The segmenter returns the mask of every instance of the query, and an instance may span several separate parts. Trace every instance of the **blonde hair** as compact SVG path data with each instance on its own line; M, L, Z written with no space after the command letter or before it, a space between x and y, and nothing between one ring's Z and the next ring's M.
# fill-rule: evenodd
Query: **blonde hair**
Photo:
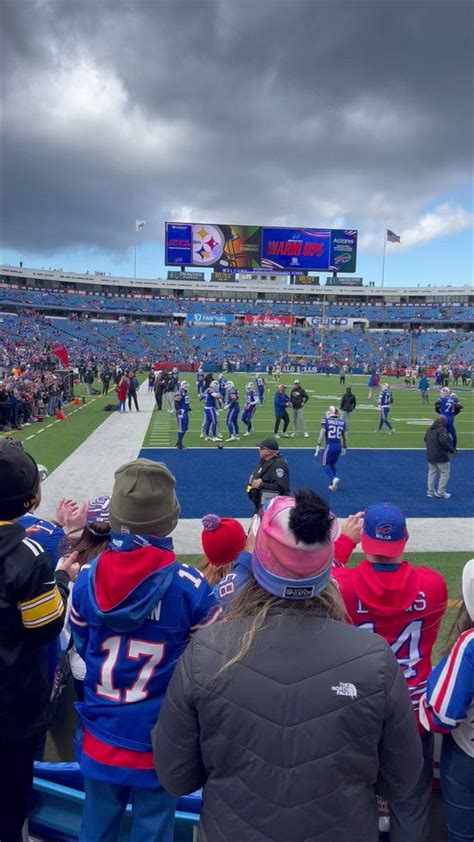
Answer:
M215 586L231 572L235 562L229 562L225 564L218 566L211 564L205 556L202 560L198 565L197 568L203 575L211 588L215 587Z
M237 619L253 618L251 624L241 639L241 644L236 654L229 658L217 672L216 677L243 660L250 650L259 631L263 629L268 615L277 611L285 615L295 617L318 616L345 622L349 622L346 610L336 583L330 579L325 589L314 598L303 600L289 600L274 596L266 591L253 578L248 581L231 601L229 609L224 614L221 622L225 623Z

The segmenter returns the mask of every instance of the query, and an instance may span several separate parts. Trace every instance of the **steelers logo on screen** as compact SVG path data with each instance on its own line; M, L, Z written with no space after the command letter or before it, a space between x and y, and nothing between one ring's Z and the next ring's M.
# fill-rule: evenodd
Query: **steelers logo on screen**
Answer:
M193 226L193 265L209 266L217 262L222 256L225 244L225 237L223 232L218 226L197 224Z

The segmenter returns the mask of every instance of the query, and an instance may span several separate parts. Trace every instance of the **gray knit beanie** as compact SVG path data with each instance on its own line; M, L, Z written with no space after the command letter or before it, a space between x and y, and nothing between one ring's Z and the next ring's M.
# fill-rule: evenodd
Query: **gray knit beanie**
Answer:
M110 525L113 532L164 537L170 534L176 527L181 508L175 494L175 478L164 464L145 459L139 459L122 465L115 473L115 480L110 502Z

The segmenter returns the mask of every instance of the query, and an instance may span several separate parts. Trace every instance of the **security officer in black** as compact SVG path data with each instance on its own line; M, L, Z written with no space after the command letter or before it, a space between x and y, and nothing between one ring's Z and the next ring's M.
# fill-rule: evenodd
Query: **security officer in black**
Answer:
M260 460L254 472L250 477L247 492L250 499L255 507L257 513L265 501L265 492L270 492L269 496L285 496L289 495L290 482L289 477L289 469L285 459L280 455L278 441L271 437L264 440L258 445Z

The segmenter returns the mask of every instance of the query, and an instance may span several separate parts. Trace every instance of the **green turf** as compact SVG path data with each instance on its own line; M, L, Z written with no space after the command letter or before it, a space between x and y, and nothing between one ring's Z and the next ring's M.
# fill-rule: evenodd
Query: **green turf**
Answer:
M417 388L405 389L401 381L390 378L386 379L394 386L394 402L389 416L396 433L390 436L387 430L377 434L378 415L375 398L368 402L367 376L351 376L346 378L346 385L351 386L359 405L351 418L348 442L350 447L363 448L424 448L423 435L434 415L434 405L439 393L433 391L429 394L430 406L423 405ZM345 387L339 385L339 376L302 374L297 376L311 397L305 409L305 421L310 434L310 438L303 438L302 434L288 440L288 446L314 448L321 419L330 404L338 405ZM267 379L266 404L257 407L253 421L254 431L251 436L243 437L244 427L240 422L240 441L225 443L226 448L252 447L260 438L273 432L274 419L273 408L273 396L278 382ZM176 440L176 421L173 414L164 411L154 412L143 445L151 447L172 447ZM460 449L472 449L474 442L473 436L474 400L472 390L457 392L464 410L456 419ZM212 442L204 442L200 435L203 414L202 404L197 398L194 373L186 375L190 385L189 394L193 411L185 441L186 447L215 446ZM241 409L245 396L245 386L252 376L248 374L231 374L230 377L239 390ZM224 410L220 414L220 433L227 439ZM295 376L287 374L281 377L289 392ZM291 423L288 432L292 430Z
M448 608L444 617L434 652L433 663L438 660L445 643L449 629L454 618L457 608L457 603L461 596L461 575L463 567L473 554L468 552L436 553L413 553L407 552L405 556L406 560L417 566L425 566L437 571L442 575L446 582L449 600ZM195 566L203 559L201 554L179 555L179 561ZM356 552L351 558L348 566L354 566L364 557Z

